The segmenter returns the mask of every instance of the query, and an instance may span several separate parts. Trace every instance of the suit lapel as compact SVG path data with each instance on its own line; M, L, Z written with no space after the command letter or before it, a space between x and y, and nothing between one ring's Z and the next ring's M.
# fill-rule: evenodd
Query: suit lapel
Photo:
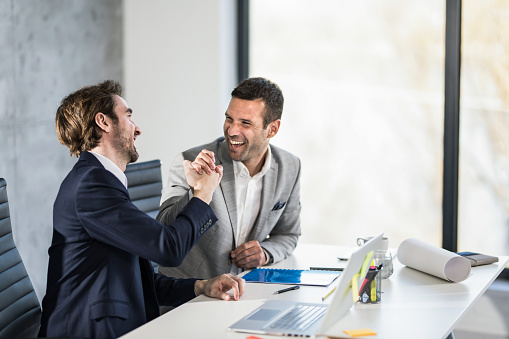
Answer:
M273 208L273 204L276 187L278 172L278 165L272 156L272 160L269 169L263 178L263 183L261 204L259 213L251 234L250 239L255 240L263 241L263 239L258 239L263 230L263 225L266 225L266 221L270 212Z
M219 162L223 167L223 175L222 179L220 183L221 192L225 201L230 220L230 224L232 228L233 236L233 249L237 247L235 240L237 236L237 211L235 181L235 177L234 172L233 163L227 152L226 144L224 141L218 144L218 153L217 157Z

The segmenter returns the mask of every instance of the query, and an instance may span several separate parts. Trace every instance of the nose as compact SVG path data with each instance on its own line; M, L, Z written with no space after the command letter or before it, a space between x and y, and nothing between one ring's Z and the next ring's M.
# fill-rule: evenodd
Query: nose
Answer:
M134 133L136 137L137 136L141 135L142 132L140 128L135 124L135 129Z
M239 134L239 131L238 124L237 124L234 122L233 122L228 126L227 127L227 131L229 136L233 136Z

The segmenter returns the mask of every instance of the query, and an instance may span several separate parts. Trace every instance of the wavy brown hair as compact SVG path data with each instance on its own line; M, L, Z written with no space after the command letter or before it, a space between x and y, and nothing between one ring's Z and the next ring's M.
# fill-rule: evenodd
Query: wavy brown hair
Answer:
M84 151L89 151L99 144L101 136L101 131L95 122L95 117L97 113L101 112L110 117L115 123L119 120L114 112L114 108L116 103L115 95L121 96L122 92L122 86L117 82L110 79L96 85L88 86L82 88L70 94L62 100L61 104L57 110L55 119L58 138L61 143L69 148L71 156L78 156Z

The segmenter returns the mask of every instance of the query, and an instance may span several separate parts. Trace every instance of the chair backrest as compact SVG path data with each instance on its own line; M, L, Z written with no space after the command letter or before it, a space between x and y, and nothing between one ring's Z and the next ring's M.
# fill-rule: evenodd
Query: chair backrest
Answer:
M161 162L160 160L153 160L151 161L129 164L128 164L125 171L125 174L128 180L128 192L133 203L141 210L145 212L154 218L156 218L159 209L162 187Z
M22 260L13 240L6 186L7 186L5 179L0 178L0 338L11 338L16 337L33 338L37 337L40 325L41 310L39 302Z

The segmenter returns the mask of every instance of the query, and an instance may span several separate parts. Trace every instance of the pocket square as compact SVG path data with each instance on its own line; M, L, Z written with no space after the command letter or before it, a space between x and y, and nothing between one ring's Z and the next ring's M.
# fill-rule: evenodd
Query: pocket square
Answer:
M275 211L280 209L284 207L286 203L287 202L282 202L280 201L276 203L273 208L272 211Z

